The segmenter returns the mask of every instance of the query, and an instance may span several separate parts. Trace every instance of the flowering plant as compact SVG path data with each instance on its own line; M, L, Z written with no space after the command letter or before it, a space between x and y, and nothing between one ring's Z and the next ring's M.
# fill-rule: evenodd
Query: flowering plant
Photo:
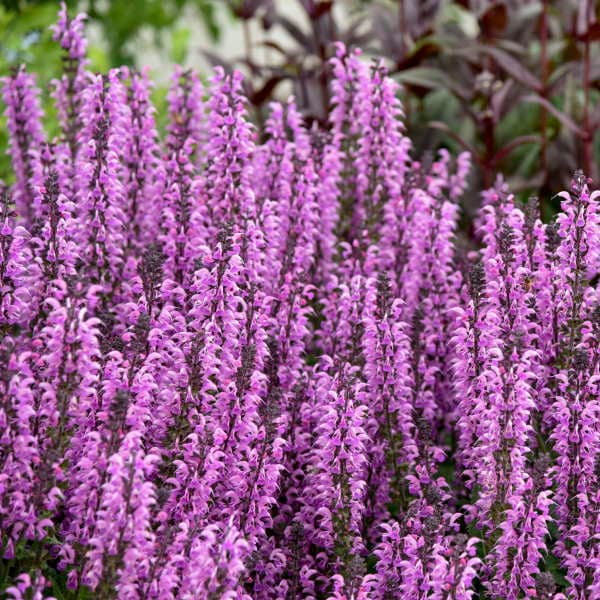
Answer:
M600 598L600 376L600 304L595 287L600 271L600 212L589 179L577 172L555 223L542 223L536 201L520 207L501 181L483 193L471 247L465 250L458 227L470 156L412 158L395 86L380 62L370 66L340 44L332 62L334 103L328 129L307 128L293 100L272 106L263 143L247 117L239 74L217 69L206 88L193 71L176 70L172 81L166 140L158 136L147 74L120 67L104 75L88 72L82 16L71 19L62 7L54 36L65 52L65 73L53 86L62 134L51 141L45 135L35 78L21 67L2 80L15 181L1 186L0 227L0 586L7 598L240 599L249 598L436 599Z

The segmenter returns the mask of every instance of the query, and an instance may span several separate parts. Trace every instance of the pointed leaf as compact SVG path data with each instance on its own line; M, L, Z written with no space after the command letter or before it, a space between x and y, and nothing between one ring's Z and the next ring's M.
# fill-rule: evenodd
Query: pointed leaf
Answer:
M585 137L585 132L579 127L576 124L570 117L561 111L546 99L538 95L529 95L523 98L523 101L532 103L536 103L542 106L550 113L559 120L562 124L580 137Z
M498 66L502 69L509 75L524 85L537 92L541 91L542 87L540 80L515 58L503 50L496 47L482 45L478 45L479 51L487 54L493 57Z

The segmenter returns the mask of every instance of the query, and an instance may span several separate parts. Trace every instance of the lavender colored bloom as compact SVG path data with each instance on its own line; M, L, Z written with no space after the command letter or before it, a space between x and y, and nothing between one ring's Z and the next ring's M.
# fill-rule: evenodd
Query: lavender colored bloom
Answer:
M597 282L600 265L599 196L583 173L576 173L555 221L544 223L536 199L520 204L500 177L483 195L468 242L459 207L471 165L468 153L413 156L395 86L380 61L367 65L360 53L338 44L332 62L332 104L328 129L307 125L293 99L271 105L263 129L250 123L241 75L218 68L206 89L195 72L176 68L168 96L165 135L158 133L148 74L121 66L105 75L89 73L82 15L70 19L63 4L53 34L63 51L64 76L53 84L59 123L58 139L45 141L35 79L21 67L2 80L14 185L0 184L0 590L8 598L91 597L132 600L229 599L441 600L598 597L600 593L600 304Z
M9 149L16 181L13 190L13 198L18 212L24 223L30 224L41 215L38 203L39 193L43 178L42 150L45 139L41 121L43 115L39 99L40 91L35 85L34 77L26 72L22 65L8 77L2 78L2 95L6 107L7 125L10 136Z
M88 141L82 138L83 117L82 113L85 108L85 102L82 94L88 83L89 73L85 70L88 64L87 55L87 40L84 33L86 15L82 13L73 18L69 16L65 2L62 2L57 23L53 27L53 39L58 42L63 52L64 70L61 78L53 81L54 89L53 94L55 99L62 131L62 135L56 150L56 161L60 166L61 182L61 188L70 195L73 189L70 184L77 174L75 164L78 152L83 141Z
M85 249L83 257L91 283L101 285L107 293L117 282L114 278L118 276L123 259L125 240L125 196L122 181L122 163L121 158L127 119L126 92L117 70L112 70L107 77L97 76L90 83L83 96L86 107L83 118L85 136L88 141L82 148L77 160L76 193L78 226L77 240Z
M151 103L150 96L152 86L145 71L140 72L123 70L123 76L128 75L127 103L129 108L127 114L130 118L128 144L124 152L127 168L125 185L126 201L125 214L128 230L127 241L128 247L153 241L153 234L158 225L155 207L159 201L158 195L160 188L160 183L164 177L155 119L155 110Z
M54 597L46 595L44 591L47 586L47 581L41 573L37 572L34 576L33 581L28 573L20 574L16 579L15 585L9 587L5 590L11 600L23 600L27 599L34 600L41 600L45 598L52 600L57 600Z

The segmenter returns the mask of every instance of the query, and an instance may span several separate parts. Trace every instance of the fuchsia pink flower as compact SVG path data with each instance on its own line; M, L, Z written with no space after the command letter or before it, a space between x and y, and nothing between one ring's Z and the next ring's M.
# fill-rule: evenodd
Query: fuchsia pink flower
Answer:
M248 118L241 74L217 68L206 89L197 73L177 68L170 86L165 139L158 133L148 74L123 67L104 75L89 73L82 15L71 19L62 4L53 37L63 50L64 74L53 86L60 131L54 140L46 140L35 79L21 66L1 81L14 177L0 192L0 593L14 599L85 596L133 600L231 599L442 600L600 597L600 300L597 289L600 260L599 192L578 172L554 222L543 223L536 200L522 207L501 179L482 195L470 251L464 250L460 203L467 186L470 156L441 150L435 155L414 158L397 89L381 62L367 64L359 51L338 44L331 62L332 108L327 124L308 128L293 99L271 105L262 132Z
M10 153L16 181L13 190L13 197L18 213L22 218L23 222L32 225L35 219L40 218L39 194L43 181L42 151L45 138L41 122L42 112L39 98L40 92L36 86L34 77L26 72L24 66L19 66L10 76L2 78L2 95L6 107L7 125L10 136Z

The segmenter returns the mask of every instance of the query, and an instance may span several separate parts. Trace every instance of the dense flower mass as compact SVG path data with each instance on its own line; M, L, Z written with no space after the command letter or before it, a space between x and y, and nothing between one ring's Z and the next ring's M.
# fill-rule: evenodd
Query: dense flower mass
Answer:
M48 140L34 77L22 66L1 80L14 173L2 188L0 223L0 590L7 598L232 599L441 600L600 599L600 301L596 289L600 268L600 195L578 171L554 222L544 224L535 198L521 207L501 181L485 192L468 245L457 227L469 168L469 155L412 157L396 87L380 63L369 64L340 44L332 61L334 103L328 128L307 127L293 102L272 105L262 142L246 114L241 75L218 69L205 85L194 71L177 70L171 84L166 135L158 134L147 73L119 67L104 75L88 71L82 16L71 20L63 6L54 33L65 54L64 76L53 84L61 135Z

